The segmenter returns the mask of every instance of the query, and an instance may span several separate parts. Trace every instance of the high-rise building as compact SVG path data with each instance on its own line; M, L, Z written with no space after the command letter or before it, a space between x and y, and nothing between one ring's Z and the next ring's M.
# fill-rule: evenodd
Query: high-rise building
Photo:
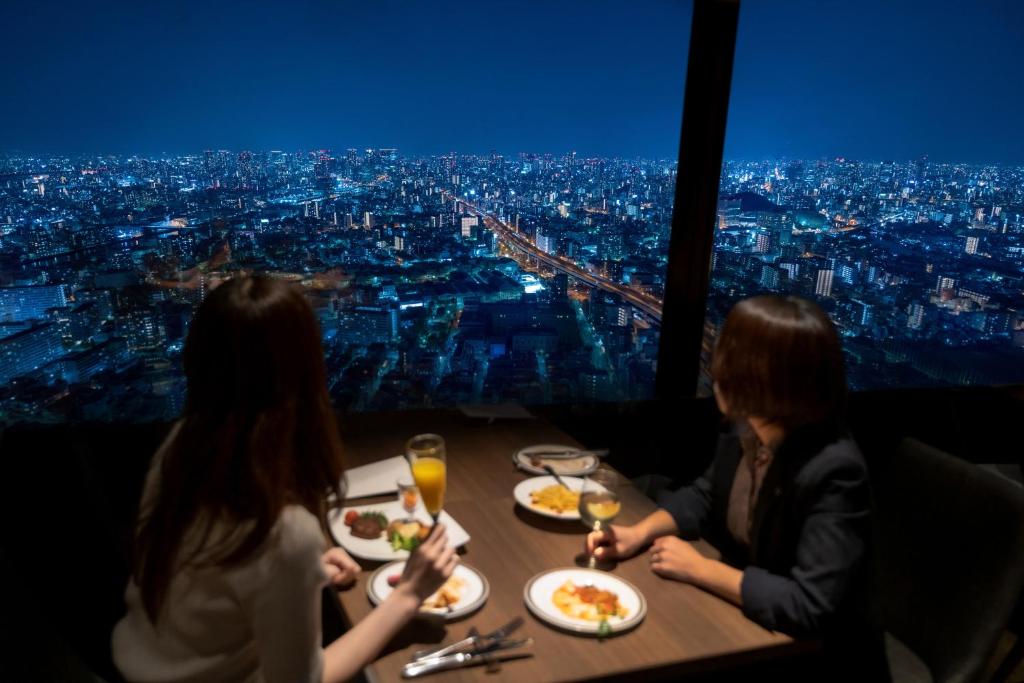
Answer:
M68 286L64 284L43 285L0 287L0 322L7 321L17 321L45 318L47 309L66 306L68 302Z
M979 242L979 237L975 236L966 236L965 252L970 255L974 255L977 253Z
M559 272L552 279L550 283L550 294L553 301L563 301L567 299L568 295L568 274Z
M755 253L763 254L770 251L772 242L770 234L765 230L758 230L755 235L754 248Z
M13 378L32 371L55 360L65 353L59 327L52 323L42 323L0 339L0 382L8 382Z
M916 302L908 305L908 311L907 328L914 330L919 330L923 327L924 313L924 306L921 304Z
M553 254L555 251L555 243L551 236L542 233L538 231L536 238L536 246L542 251L549 254Z
M852 299L853 309L853 320L855 324L862 326L867 326L872 322L873 316L873 305L857 299Z
M800 267L799 263L791 261L784 261L779 263L779 269L786 272L789 280L792 281L796 280L800 273Z
M815 291L815 295L821 297L830 297L832 293L834 270L830 269L818 269Z
M333 160L330 155L329 150L321 150L314 165L314 183L317 188L325 192L330 192L334 186L334 181L331 175Z
M348 343L357 344L387 343L395 339L398 334L398 307L394 305L382 306L370 306L366 305L342 310L338 316L338 335L341 340Z
M250 187L254 185L256 176L255 169L253 163L253 156L251 152L247 151L241 151L238 155L237 162L238 172L238 176L241 184L246 187Z

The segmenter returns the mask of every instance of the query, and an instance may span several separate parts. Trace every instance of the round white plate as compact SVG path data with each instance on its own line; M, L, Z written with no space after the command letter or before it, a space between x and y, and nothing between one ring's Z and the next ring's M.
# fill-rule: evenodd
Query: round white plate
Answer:
M578 586L591 584L601 589L615 592L628 614L624 617L611 617L608 621L613 633L619 633L633 628L643 620L647 611L646 600L636 587L627 581L616 576L602 571L580 568L562 568L539 573L528 582L524 590L524 600L528 609L540 619L555 627L577 633L597 635L600 623L566 616L553 602L552 597L557 589L570 579Z
M489 595L489 583L479 571L459 562L452 575L461 578L464 582L461 599L453 605L451 610L422 608L420 612L444 615L446 619L453 620L469 614L480 608L486 601ZM388 583L388 577L401 574L405 565L405 560L387 564L379 568L371 575L367 585L368 598L376 605L380 604L394 589Z
M340 545L351 555L367 560L384 562L408 558L409 552L405 550L393 550L384 533L376 539L365 539L352 535L350 528L344 524L344 516L350 509L360 513L372 511L382 512L389 520L405 518L406 514L399 501L388 501L380 504L334 509L329 514L329 522L332 533ZM457 548L471 540L468 534L447 512L442 512L439 521L444 524L447 530L450 544ZM431 518L422 505L422 500L412 516L423 524L432 524Z
M596 470L600 462L598 457L594 455L584 455L574 458L539 458L546 464L550 465L554 471L563 476L582 476ZM517 466L527 472L540 475L546 474L544 469L531 464L531 454L537 452L546 452L572 450L576 447L556 444L538 444L521 449L513 455L513 459Z
M530 496L532 492L558 483L553 476L547 476L533 477L520 482L514 489L513 494L517 503L527 509L540 515L556 519L579 520L580 515L577 507L560 513L533 504ZM568 476L561 477L569 489L578 493L582 488L584 480L580 478Z

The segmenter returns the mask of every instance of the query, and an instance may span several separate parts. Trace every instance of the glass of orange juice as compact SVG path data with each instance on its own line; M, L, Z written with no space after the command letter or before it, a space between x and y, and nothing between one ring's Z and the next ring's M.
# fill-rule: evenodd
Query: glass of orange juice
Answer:
M412 437L406 444L406 452L415 482L426 510L432 516L435 526L443 507L446 484L446 454L444 438L435 434L423 434Z

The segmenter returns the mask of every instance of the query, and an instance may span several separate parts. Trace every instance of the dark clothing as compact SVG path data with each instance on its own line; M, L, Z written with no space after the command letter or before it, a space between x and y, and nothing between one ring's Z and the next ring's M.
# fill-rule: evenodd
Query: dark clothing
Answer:
M875 681L888 679L882 635L870 626L866 607L871 497L865 463L854 441L840 429L819 426L795 431L779 445L764 477L753 512L748 545L737 542L727 527L730 493L743 452L737 435L722 435L713 462L702 477L663 500L663 507L674 519L683 538L702 537L721 551L723 561L744 571L741 588L743 614L768 629L780 631L796 637L821 637L831 679Z
M770 448L763 446L749 449L745 448L735 472L727 508L727 527L734 540L744 546L749 546L753 515L763 480L774 454Z

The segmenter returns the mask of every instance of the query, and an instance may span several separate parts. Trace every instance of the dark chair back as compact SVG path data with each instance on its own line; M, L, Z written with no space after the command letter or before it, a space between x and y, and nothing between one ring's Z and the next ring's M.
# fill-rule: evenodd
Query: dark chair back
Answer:
M129 552L142 485L151 457L167 430L167 425L144 424L140 425L114 425L11 427L3 432L0 448L5 473L0 484L0 520L5 557L34 619L47 626L94 673L110 681L120 680L111 660L110 643L111 630L124 611L122 598L129 572Z
M1001 636L1024 583L1024 490L1017 484L909 438L901 443L894 457L876 474L876 519L875 587L882 626L920 656L937 682L978 681Z

